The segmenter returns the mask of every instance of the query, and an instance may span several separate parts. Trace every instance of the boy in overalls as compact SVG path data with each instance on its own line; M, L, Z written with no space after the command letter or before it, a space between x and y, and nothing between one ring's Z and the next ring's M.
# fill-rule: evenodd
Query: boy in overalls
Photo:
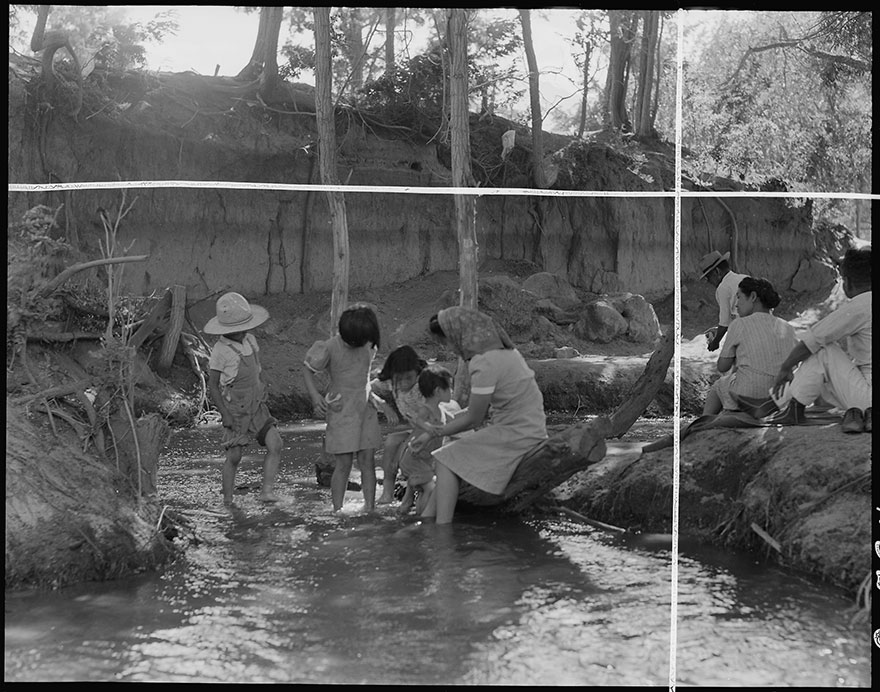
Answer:
M261 369L258 356L259 348L255 337L250 331L270 318L266 309L250 303L238 293L231 292L219 297L216 306L216 316L207 323L204 329L205 333L221 335L210 354L208 387L214 403L221 414L224 431L222 446L227 452L222 475L224 505L232 506L236 474L243 448L254 439L268 450L263 466L263 477L260 500L264 502L276 502L280 499L274 492L274 483L280 461L282 440L275 426L276 420L270 415L266 402L266 390L261 378Z

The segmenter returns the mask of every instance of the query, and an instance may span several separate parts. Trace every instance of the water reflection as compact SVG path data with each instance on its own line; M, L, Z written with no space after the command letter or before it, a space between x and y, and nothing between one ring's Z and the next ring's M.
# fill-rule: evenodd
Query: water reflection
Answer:
M274 507L261 505L249 485L260 480L260 457L247 455L240 466L238 508L230 514L220 504L220 458L210 432L178 434L160 472L161 492L171 508L190 518L200 539L161 574L102 584L89 584L50 594L8 594L6 598L6 681L81 680L421 684L668 685L672 585L670 544L665 539L626 541L562 519L523 521L473 514L448 527L396 517L390 507L373 517L360 514L361 493L349 492L344 513L332 514L328 490L316 487L312 464L319 454L320 431L288 430L279 488L286 499ZM765 568L748 569L715 560L709 552L681 558L679 587L678 668L682 684L870 684L870 665L860 640L837 617L843 597L813 585L794 585Z

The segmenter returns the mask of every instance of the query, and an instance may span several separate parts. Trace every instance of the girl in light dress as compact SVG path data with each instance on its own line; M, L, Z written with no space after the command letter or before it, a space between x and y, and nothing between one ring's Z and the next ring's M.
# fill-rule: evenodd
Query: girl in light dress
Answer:
M382 442L377 412L370 386L371 366L380 343L380 330L377 316L371 308L364 304L356 304L347 308L340 316L337 334L327 340L315 342L306 354L304 361L304 380L316 414L326 417L325 452L334 456L334 469L331 481L331 497L334 511L341 511L351 470L355 459L360 470L365 512L374 511L376 482L374 463L375 450ZM320 394L314 375L325 370L331 376L326 398Z

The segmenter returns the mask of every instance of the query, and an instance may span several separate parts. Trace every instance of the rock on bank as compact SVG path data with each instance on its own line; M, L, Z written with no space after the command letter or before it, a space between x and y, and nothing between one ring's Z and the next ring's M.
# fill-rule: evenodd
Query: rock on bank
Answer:
M871 518L871 434L846 435L837 424L816 426L705 430L691 434L680 443L679 535L738 550L764 555L782 565L810 573L853 592L870 572ZM553 491L555 496L564 505L594 519L647 532L670 533L672 525L673 455L672 447L638 456L610 456Z

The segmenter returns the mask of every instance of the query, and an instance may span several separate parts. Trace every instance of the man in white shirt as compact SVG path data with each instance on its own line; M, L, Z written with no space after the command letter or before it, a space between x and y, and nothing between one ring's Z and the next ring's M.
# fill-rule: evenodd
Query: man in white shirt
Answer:
M701 273L701 279L705 279L716 288L715 298L719 308L718 326L708 333L709 339L707 347L709 351L717 350L732 320L737 317L736 304L736 296L739 283L748 275L732 272L729 265L730 251L723 254L715 250L700 258L699 266Z
M840 264L844 291L848 300L821 320L810 327L782 364L773 386L773 394L778 399L783 396L786 383L790 383L789 393L791 398L786 407L779 415L769 418L768 422L783 425L805 424L804 409L820 396L845 412L841 427L846 433L872 432L872 304L871 247L849 248Z

